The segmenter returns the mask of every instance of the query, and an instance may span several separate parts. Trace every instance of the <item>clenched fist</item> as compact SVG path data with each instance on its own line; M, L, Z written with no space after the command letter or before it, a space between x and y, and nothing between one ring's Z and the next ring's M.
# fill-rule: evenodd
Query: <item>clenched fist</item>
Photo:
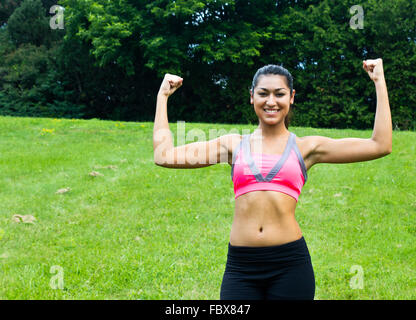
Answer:
M159 95L163 95L167 97L168 97L174 93L181 85L182 87L183 78L180 77L175 75L169 74L165 74L165 75L158 93Z
M363 63L363 68L368 74L371 80L376 81L384 79L383 60L380 58L373 60L364 60Z

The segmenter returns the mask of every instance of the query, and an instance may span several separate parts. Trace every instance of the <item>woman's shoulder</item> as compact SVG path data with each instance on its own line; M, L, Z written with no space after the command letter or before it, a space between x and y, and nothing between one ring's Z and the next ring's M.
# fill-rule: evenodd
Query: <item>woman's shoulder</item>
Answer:
M232 153L233 150L238 146L241 141L243 137L243 135L239 134L226 134L228 135L223 135L221 138L223 146L227 148L228 151Z
M315 162L312 158L319 136L306 136L300 137L296 136L296 144L301 154L307 168L307 170L315 164Z
M227 149L228 153L228 163L231 165L233 153L235 149L236 150L241 141L243 137L243 135L239 134L227 134L222 136L221 137L221 144L223 148Z
M301 137L295 134L296 143L308 145L312 145L316 143L316 138L319 136L301 136Z

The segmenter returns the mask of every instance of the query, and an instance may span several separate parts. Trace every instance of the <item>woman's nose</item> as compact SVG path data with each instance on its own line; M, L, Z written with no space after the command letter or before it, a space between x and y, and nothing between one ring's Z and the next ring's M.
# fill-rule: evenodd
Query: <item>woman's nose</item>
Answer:
M272 106L276 105L276 100L274 96L273 95L269 95L267 99L267 104L268 106Z

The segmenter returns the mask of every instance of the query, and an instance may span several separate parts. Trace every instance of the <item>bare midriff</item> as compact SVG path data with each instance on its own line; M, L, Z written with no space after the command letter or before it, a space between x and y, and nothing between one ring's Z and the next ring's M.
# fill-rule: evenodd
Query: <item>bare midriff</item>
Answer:
M295 210L297 202L294 198L284 193L273 191L252 191L238 197L235 201L235 212L230 235L230 244L236 246L251 246L255 247L280 245L300 239L303 236L301 230L295 218Z

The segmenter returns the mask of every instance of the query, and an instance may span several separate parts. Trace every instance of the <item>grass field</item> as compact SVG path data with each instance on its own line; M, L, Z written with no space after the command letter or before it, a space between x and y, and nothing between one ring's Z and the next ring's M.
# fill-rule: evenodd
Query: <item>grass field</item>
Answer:
M199 169L166 169L153 164L152 123L135 123L89 120L70 120L0 117L0 299L219 299L220 286L226 262L227 247L234 210L234 197L229 164L221 164ZM299 198L296 215L310 251L316 279L316 299L416 299L416 146L416 133L395 131L393 135L393 152L386 157L372 161L347 164L317 164L308 171L308 179ZM320 135L336 138L349 137L371 137L371 131L321 129L289 127L297 136ZM249 128L253 131L255 126L186 123L186 131L197 127L208 134L209 129L241 130ZM15 222L13 215L32 215L36 220L32 223ZM68 192L56 194L61 188L71 188ZM171 124L171 130L176 134L176 124ZM102 175L91 176L93 170Z

